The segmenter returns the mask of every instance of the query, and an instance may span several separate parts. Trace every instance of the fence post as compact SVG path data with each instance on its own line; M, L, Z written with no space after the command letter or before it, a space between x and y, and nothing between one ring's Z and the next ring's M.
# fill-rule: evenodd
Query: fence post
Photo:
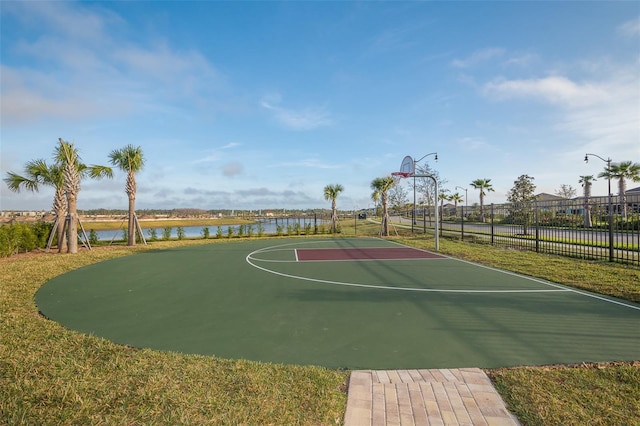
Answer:
M461 241L464 241L464 206L465 205L461 206Z
M539 209L538 204L536 201L535 208L535 245L536 251L538 254L539 250Z
M495 244L494 243L494 205L495 204L491 203L491 223L490 227L491 231L491 245Z

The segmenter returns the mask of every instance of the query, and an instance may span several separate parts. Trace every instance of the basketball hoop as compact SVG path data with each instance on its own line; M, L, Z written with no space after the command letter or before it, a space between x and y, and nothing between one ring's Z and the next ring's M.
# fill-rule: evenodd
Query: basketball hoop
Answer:
M406 178L410 176L411 176L412 173L411 173L399 171L397 172L392 172L391 175L395 178Z

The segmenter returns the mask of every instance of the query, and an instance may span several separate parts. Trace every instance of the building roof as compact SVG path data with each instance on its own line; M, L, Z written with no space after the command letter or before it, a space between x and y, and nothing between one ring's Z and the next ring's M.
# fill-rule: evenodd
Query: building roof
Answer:
M565 198L556 195L545 193L540 193L535 196L537 201L553 201L564 200Z

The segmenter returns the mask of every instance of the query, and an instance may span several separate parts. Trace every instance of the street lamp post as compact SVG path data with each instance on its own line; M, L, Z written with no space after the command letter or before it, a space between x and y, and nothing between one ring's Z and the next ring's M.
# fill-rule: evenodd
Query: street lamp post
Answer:
M416 178L415 173L416 169L416 165L425 158L431 155L435 155L434 159L437 163L438 159L437 151L427 154L422 157L418 160L413 160L413 167L414 171L413 175L413 206L412 229L412 235L414 232L414 226L416 223ZM437 199L434 199L434 203L437 210ZM437 194L434 195L437 197ZM437 234L437 228L436 231Z
M461 225L461 238L463 242L464 240L464 214L465 208L467 206L467 202L468 190L469 189L458 186L456 186L455 189L461 189L465 191L465 206L464 205L462 209L461 220L462 220Z
M611 181L611 159L609 156L606 160L598 155L597 154L587 153L584 158L584 162L588 164L588 157L591 156L595 157L607 163L608 192L608 207L609 229L609 261L613 263L614 257L613 230L613 213L612 204Z

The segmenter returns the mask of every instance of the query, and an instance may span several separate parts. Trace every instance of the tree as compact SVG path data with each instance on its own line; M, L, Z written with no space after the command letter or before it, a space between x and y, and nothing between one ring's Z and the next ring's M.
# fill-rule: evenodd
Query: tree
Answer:
M77 200L81 187L80 185L81 179L87 175L91 178L98 179L105 177L111 178L113 175L112 169L108 167L96 165L88 166L82 163L75 145L59 138L59 144L56 149L54 156L57 164L61 167L64 180L64 189L67 202L67 216L66 220L67 230L67 252L72 254L77 253L77 245L78 241L77 228L78 219L77 208Z
M486 179L477 179L470 183L470 185L479 190L480 208L480 218L481 222L485 222L484 211L484 198L487 192L495 192L492 186L490 183L491 179L484 178Z
M516 223L521 223L523 227L523 232L526 236L528 233L528 228L532 220L533 206L536 199L534 192L536 187L533 183L534 178L527 175L521 175L514 183L513 188L508 192L507 200L511 203L510 210L513 217Z
M388 202L388 192L395 185L395 181L392 176L387 176L385 177L379 177L374 179L371 183L371 188L373 189L372 198L375 202L381 199L382 209L381 235L389 237L389 225Z
M62 251L65 221L63 217L67 216L66 220L75 219L69 225L68 231L73 234L73 241L67 238L68 249L70 253L77 253L77 214L74 209L73 216L69 215L69 195L73 198L75 207L75 201L80 190L80 180L86 177L94 179L100 179L104 177L112 178L112 170L108 167L97 165L87 166L81 162L76 149L72 143L65 142L59 137L59 144L54 151L54 163L50 165L41 159L28 162L25 166L25 172L22 176L12 172L4 179L10 189L18 193L21 187L31 191L37 191L41 185L53 186L55 190L53 209L58 220L57 234L58 242L58 252ZM67 174L76 180L67 188ZM68 193L67 189L74 192ZM68 163L69 158L72 162Z
M449 200L455 203L454 204L456 215L457 213L457 205L464 200L458 192L457 192L449 196Z
M598 177L604 177L610 179L618 179L619 195L621 199L623 217L626 218L627 214L626 189L626 178L636 182L640 181L640 164L629 161L625 161L617 164L612 164L609 169L607 166L604 171L599 174Z
M449 190L443 190L438 194L438 198L440 202L440 217L442 218L444 215L444 201L449 201L450 199L449 194L448 196L446 192Z
M584 176L580 176L579 183L583 186L584 206L584 217L585 219L584 226L588 228L592 227L591 210L590 199L591 193L592 181L597 180L591 175Z
M567 199L571 199L575 197L577 193L577 191L570 185L562 184L560 188L559 189L555 191L555 194L560 197Z
M435 208L437 202L437 194L435 194L435 184L433 180L429 178L414 178L416 192L422 195L422 199L427 202L428 206L432 201ZM438 172L430 167L428 163L423 165L418 165L416 168L416 175L430 175L434 177L438 183L438 188L443 188L447 181L439 176Z
M388 199L391 208L397 211L406 206L409 201L408 194L405 188L401 185L395 185L390 189Z
M66 214L66 202L64 190L64 180L62 170L60 166L56 164L48 165L44 159L40 159L27 162L24 168L24 173L21 175L8 171L7 176L4 180L10 190L20 193L21 188L34 192L38 192L41 185L52 186L55 192L52 208L58 220L57 231L58 250L61 252L64 238L64 218Z
M126 172L127 176L125 191L128 197L128 246L134 246L136 239L136 229L135 200L137 189L135 174L142 170L144 163L143 153L141 147L135 147L129 144L123 148L114 150L109 154L111 164Z
M329 185L325 186L324 191L324 196L325 200L331 200L332 204L331 223L332 233L337 233L337 224L338 220L336 200L340 192L344 190L343 185L338 184Z

